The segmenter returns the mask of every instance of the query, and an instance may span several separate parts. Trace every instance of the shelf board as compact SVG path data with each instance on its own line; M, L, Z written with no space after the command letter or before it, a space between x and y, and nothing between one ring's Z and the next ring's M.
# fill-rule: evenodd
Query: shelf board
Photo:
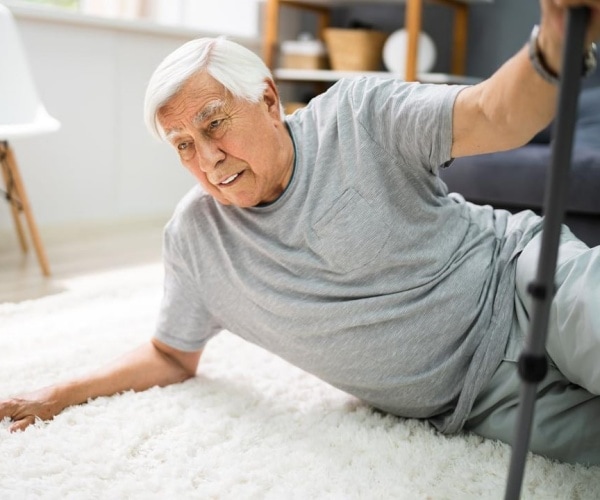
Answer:
M295 69L281 68L273 70L273 75L276 79L284 81L311 82L334 82L342 78L355 78L365 76L373 76L383 78L399 78L398 75L388 71L381 71L375 72L327 70L317 70ZM458 84L474 84L480 82L481 78L441 73L419 73L418 80L423 83Z
M280 4L299 5L309 5L330 7L355 3L366 4L403 4L407 3L407 0L280 0ZM456 0L456 2L468 4L481 3L491 3L495 0Z

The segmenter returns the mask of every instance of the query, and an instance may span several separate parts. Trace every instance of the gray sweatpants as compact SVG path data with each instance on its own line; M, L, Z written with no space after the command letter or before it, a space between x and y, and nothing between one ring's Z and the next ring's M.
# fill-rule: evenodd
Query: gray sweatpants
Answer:
M600 246L590 249L565 228L562 235L556 273L557 291L552 303L546 346L550 364L547 376L538 386L530 450L541 455L567 462L600 465L600 363ZM486 437L511 443L514 437L521 383L516 364L528 333L533 301L525 289L535 276L541 239L539 235L526 246L517 263L516 278L515 316L511 337L503 360L489 383L478 396L464 429Z

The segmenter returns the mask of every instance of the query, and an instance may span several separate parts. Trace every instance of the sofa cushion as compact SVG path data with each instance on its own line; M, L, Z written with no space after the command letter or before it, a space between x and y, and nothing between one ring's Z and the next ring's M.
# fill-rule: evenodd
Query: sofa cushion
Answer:
M552 134L552 125L539 135L540 141L536 140L523 147L509 151L458 158L447 168L441 170L441 177L447 183L449 190L459 192L468 200L503 207L542 209L547 175L552 159L552 141L548 144L543 141L544 134ZM593 214L600 214L600 86L583 89L580 94L576 127L574 132L573 153L566 210L570 212Z
M538 144L531 144L525 147L510 151L460 158L456 159L448 168L442 169L441 176L448 186L449 190L459 192L467 199L475 202L507 207L542 209L547 175L551 161L551 147ZM600 214L600 150L582 146L574 149L566 207L567 211L595 214Z
M600 151L600 87L584 89L581 93L579 98L578 115L574 139L574 148L587 147Z

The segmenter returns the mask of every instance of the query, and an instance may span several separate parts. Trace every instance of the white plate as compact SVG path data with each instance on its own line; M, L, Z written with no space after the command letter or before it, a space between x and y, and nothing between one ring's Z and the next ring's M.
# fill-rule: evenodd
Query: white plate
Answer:
M390 71L404 77L407 58L408 32L403 28L392 33L387 39L384 45L382 57L385 67ZM420 32L418 47L417 72L421 73L430 72L435 63L437 54L435 45L431 37L426 32Z

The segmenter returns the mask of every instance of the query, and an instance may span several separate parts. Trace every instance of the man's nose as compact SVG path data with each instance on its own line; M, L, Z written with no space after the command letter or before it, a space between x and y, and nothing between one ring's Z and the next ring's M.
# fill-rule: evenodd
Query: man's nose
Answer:
M199 168L206 173L217 168L221 161L225 158L225 154L219 146L214 141L198 140L195 142L196 150L196 154Z

